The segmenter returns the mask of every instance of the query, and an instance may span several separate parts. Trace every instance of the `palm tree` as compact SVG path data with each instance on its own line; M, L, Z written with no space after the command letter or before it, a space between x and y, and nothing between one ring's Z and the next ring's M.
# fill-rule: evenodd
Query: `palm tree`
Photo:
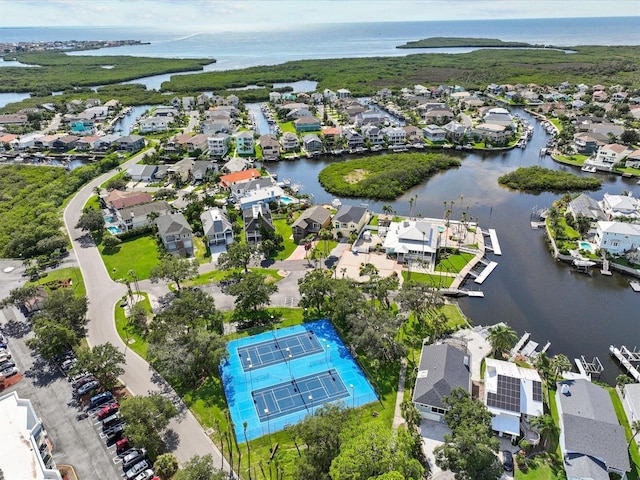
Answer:
M571 363L569 359L565 355L561 354L556 354L558 355L553 356L550 361L551 367L554 373L556 381L559 375L559 374L565 371L569 371L571 368Z
M534 361L534 366L541 376L543 380L547 381L549 380L551 371L550 360L545 352L540 352L536 357Z
M551 415L546 414L533 418L530 422L531 426L535 428L541 436L543 448L546 450L549 445L551 440L557 437L559 433L559 427L555 423Z
M490 328L488 339L492 347L494 353L494 357L501 355L510 350L515 344L517 340L517 334L512 328L504 324L499 324Z
M382 212L385 214L389 215L391 214L393 210L392 206L387 204L382 206Z
M633 421L631 424L631 429L633 433L628 443L627 449L629 449L631 444L638 433L640 433L640 421Z

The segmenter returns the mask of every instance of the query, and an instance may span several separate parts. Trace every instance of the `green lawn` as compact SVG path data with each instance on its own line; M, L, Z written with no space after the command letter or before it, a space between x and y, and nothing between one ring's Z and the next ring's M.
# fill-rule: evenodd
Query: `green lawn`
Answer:
M148 344L146 339L137 333L129 323L125 314L124 308L119 305L115 305L115 316L116 328L119 335L123 342L127 344L129 349L135 352L143 358L147 358ZM147 312L151 312L151 306L147 294L143 292L139 292L144 298L142 303Z
M585 160L589 158L589 155L584 155L575 154L571 155L556 155L555 158L560 162L576 166L582 166Z
M89 198L84 207L84 210L91 209L97 210L101 210L102 206L101 206L99 198L97 195L94 195Z
M148 235L129 240L123 241L120 246L112 251L105 252L103 246L98 247L110 277L115 280L125 277L130 270L134 269L139 280L149 279L151 269L159 263L157 247L155 237Z
M403 269L402 274L404 281L408 281L409 279L413 281L422 283L429 284L434 287L443 288L450 287L455 277L433 274L428 274L413 272L410 273L410 279L409 276L409 272Z
M311 258L326 258L331 252L338 244L338 242L334 240L319 240L314 249L311 255Z
M581 239L581 234L571 227L566 223L566 219L564 217L560 217L559 219L559 223L560 225L563 229L566 236L571 240L577 240Z
M51 271L45 276L34 282L27 282L26 285L43 285L50 293L51 289L47 284L50 282L55 282L61 280L66 280L70 279L72 281L71 286L73 289L75 296L80 297L86 295L86 290L83 278L79 268L65 268Z
M515 480L558 480L566 478L559 462L549 455L535 457L533 460L530 460L528 468L524 471L516 468L515 475Z
M459 273L474 257L474 255L469 253L461 253L449 255L445 258L440 258L435 268L436 271L448 272L453 273Z
M562 122L557 118L549 117L548 116L548 120L557 128L559 132L562 132L563 128Z
M284 248L278 252L274 259L277 260L284 260L288 258L293 252L297 246L293 240L292 235L292 230L290 224L289 226L284 218L279 220L274 220L273 223L276 229L276 233L283 237L283 241L282 245Z

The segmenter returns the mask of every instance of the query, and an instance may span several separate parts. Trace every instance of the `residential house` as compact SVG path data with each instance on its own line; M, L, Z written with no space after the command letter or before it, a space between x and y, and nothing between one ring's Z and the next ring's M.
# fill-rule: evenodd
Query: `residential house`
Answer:
M138 205L152 202L153 198L148 192L128 192L117 190L112 190L109 194L101 199L105 206L113 211Z
M207 180L209 172L214 170L214 165L209 161L194 161L191 168L190 175L193 182L203 182Z
M640 202L630 194L624 195L613 195L605 193L601 202L600 205L606 216L606 220L611 220L625 218L637 220L640 219Z
M423 345L414 387L412 401L424 419L442 422L444 415L449 409L443 400L456 388L461 388L471 394L470 357L463 346L441 343L428 345Z
M599 248L612 255L621 255L627 252L637 250L640 246L640 225L625 222L603 221L597 222L595 242Z
M338 99L350 98L351 93L350 90L342 88L343 89L338 89L336 93Z
M87 151L96 149L99 143L101 137L96 135L92 136L86 136L79 139L76 143L76 149L78 150Z
M250 155L250 156L255 154L255 146L253 133L249 131L243 131L235 134L236 142L236 154L239 155Z
M24 114L0 114L0 126L4 126L8 125L15 126L26 126L28 123L28 115Z
M599 147L595 159L593 163L601 168L611 170L615 164L623 160L631 151L628 147L618 144L607 144Z
M384 101L385 100L391 99L393 95L391 90L387 88L383 88L376 93L377 98Z
M365 138L369 140L369 142L372 146L384 144L385 141L384 134L381 129L377 126L372 124L367 124L362 127L362 133Z
M183 158L174 164L169 166L167 172L174 182L183 184L187 182L191 179L191 173L194 163L194 158Z
M627 167L636 168L640 168L640 149L636 150L635 150L626 157L625 162L625 166Z
M188 153L193 153L199 151L202 153L206 153L208 150L208 136L203 134L197 134L187 139L186 144L186 149Z
M424 134L423 130L419 128L412 125L408 125L402 127L406 134L406 138L407 142L412 143L422 142L424 138Z
M386 120L383 114L377 111L369 110L356 115L355 123L357 127L363 127L366 125L372 125L376 126L383 125Z
M337 238L348 238L353 231L359 233L369 221L370 217L370 212L366 206L347 205L343 204L334 216L332 220L335 234Z
M286 152L296 151L300 148L300 143L299 139L295 133L291 132L284 132L280 140L282 148L282 150Z
M10 134L0 134L0 148L3 148L5 150L9 150L13 149L16 144L17 146L18 140L18 135ZM53 139L57 138L57 136L54 138Z
M186 145L190 138L192 138L191 133L183 133L174 136L168 141L165 147L165 152L171 154L180 154L186 150Z
M439 242L439 238L437 228L431 222L424 220L404 220L400 222L393 222L389 225L383 245L383 247L388 255L396 255L398 263L403 263L414 260L419 260L427 264L434 264Z
M225 156L229 152L231 143L231 136L225 133L218 133L207 138L209 155L212 157L216 157L220 158ZM234 158L239 159L245 162L245 160L238 157Z
M58 138L52 142L51 149L60 152L66 152L75 148L77 140L80 140L80 137L72 135L65 135Z
M272 222L271 213L267 204L261 203L256 203L245 209L243 209L243 219L246 241L249 243L258 243L262 238L262 230L268 230L275 233L275 227Z
M139 125L139 130L142 134L159 132L163 132L168 130L169 120L167 117L151 117L140 120Z
M116 144L118 150L123 151L131 152L132 153L141 150L145 147L145 141L143 136L137 135L129 135L127 136L121 137L117 140Z
M294 125L296 130L296 132L300 132L319 131L321 127L320 119L313 117L304 117L298 119L294 121Z
M443 125L455 119L455 116L448 106L440 104L424 104L418 110L422 120L428 124L432 124Z
M284 195L284 192L282 188L276 185L272 185L265 187L251 190L247 190L243 196L239 199L240 207L244 210L253 206L253 205L261 203L268 204L272 202L279 202L280 197Z
M159 215L155 220L158 229L158 233L166 249L170 253L188 257L193 256L194 252L193 235L193 231L183 214L179 213Z
M232 225L227 216L220 208L215 207L203 212L200 217L207 244L210 249L215 246L220 244L229 245L234 241L234 237Z
M322 134L324 138L326 148L330 149L339 148L342 146L342 133L341 128L335 127L329 127L322 130Z
M17 143L16 142L15 147L19 150L25 150L30 149L35 147L37 141L45 135L38 133L31 133L26 135L21 135L16 139ZM66 135L58 138L70 137ZM62 148L64 148L64 144L60 144ZM79 139L79 137L75 137L73 138ZM73 148L73 146L70 147Z
M154 175L154 179L157 180L163 179L167 176L169 168L169 165L158 165L156 171Z
M238 171L221 176L220 181L222 188L230 188L230 186L236 183L253 179L261 177L260 171L254 168L250 168L252 169Z
M348 149L355 149L364 147L364 138L359 132L349 129L344 132L344 136Z
M303 137L302 140L304 150L309 153L321 152L323 148L323 144L318 135L314 134L308 134Z
M264 189L275 185L275 184L271 176L261 176L257 178L230 183L229 188L234 199L238 201L249 192Z
M95 124L93 120L76 120L71 122L70 121L71 134L81 136L90 136L95 134L96 128Z
M116 211L119 223L125 226L126 230L130 230L143 227L151 224L154 218L171 212L171 207L166 201L157 201L123 208Z
M297 108L289 109L291 110L287 113L286 118L288 121L307 117L313 117L313 113L305 106L305 108Z
M636 383L632 384L624 384L620 390L621 394L621 398L628 422L630 427L636 422L640 421L640 383ZM640 446L640 439L636 434L635 442Z
M615 473L624 479L631 468L625 433L619 423L608 390L585 379L575 379L557 383L556 402L559 418L560 436L559 440L566 480L580 480L584 479L601 480L608 480L611 473Z
M459 142L465 138L467 131L467 127L455 121L451 121L442 127L445 132L446 138L455 143Z
M221 173L228 174L235 173L252 168L253 166L253 162L249 160L245 159L241 157L232 157L225 163L223 165L220 169Z
M324 100L325 98L329 104L333 103L337 100L337 96L336 93L329 89L325 89L323 92Z
M277 161L280 156L280 145L278 141L274 135L270 134L266 134L259 137L259 142L264 160L269 161Z
M195 102L195 98L192 96L186 96L182 98L182 109L186 111L194 109L196 105Z
M495 124L482 123L472 129L471 133L476 139L500 144L505 143L508 137L512 132L507 130L504 126Z
M121 137L119 135L111 134L101 136L98 142L96 149L104 151L108 150L115 145L117 145L117 143Z
M269 102L272 103L280 103L282 100L282 96L280 92L274 91L269 93Z
M435 124L431 124L423 128L424 137L431 142L445 142L447 131Z
M514 440L521 436L521 423L525 424L522 430L526 434L529 430L528 421L544 414L542 387L542 382L537 370L521 367L514 363L490 358L485 358L486 367L484 379L485 383L484 402L492 414L492 429L502 435L509 435ZM526 439L534 444L539 437Z
M599 141L588 133L583 132L581 133L577 133L574 137L574 142L575 148L577 153L581 154L588 155L592 154L598 150L598 148L601 144Z
M310 235L318 233L321 229L325 228L331 224L331 212L322 206L315 206L306 210L295 220L291 226L292 229L294 242L300 243Z
M382 133L386 139L389 144L394 145L400 145L406 143L406 132L403 128L399 127L393 127L389 126L382 129Z
M484 113L483 119L483 123L500 125L506 127L510 127L515 130L515 124L513 118L510 114L509 111L503 108L496 107L492 107L487 109Z
M226 118L220 118L220 119L205 121L201 123L200 127L201 133L209 136L214 135L218 133L230 133L232 129L232 124L230 119Z
M153 110L152 117L159 118L168 118L170 122L178 116L179 112L177 108L167 107L160 106Z
M596 200L583 193L569 202L567 206L567 213L571 213L575 218L581 217L579 216L585 217L592 221L607 220L607 217L600 205Z
M135 164L128 168L126 173L131 179L131 180L136 182L143 181L148 182L152 181L157 170L158 166L156 165Z

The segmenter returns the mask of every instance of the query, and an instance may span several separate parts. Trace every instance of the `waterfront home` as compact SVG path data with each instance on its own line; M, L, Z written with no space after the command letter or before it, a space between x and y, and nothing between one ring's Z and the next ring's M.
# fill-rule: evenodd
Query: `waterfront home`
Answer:
M376 97L381 100L387 100L392 98L393 94L391 90L387 88L383 88L376 93Z
M248 169L253 166L253 162L249 160L245 159L241 157L233 157L226 162L220 169L221 172L225 174L230 174L240 172Z
M325 228L331 224L331 212L322 206L315 206L306 210L295 220L291 226L293 234L293 239L295 243L300 243L308 236L312 234L316 234L323 228Z
M24 114L0 114L0 126L4 126L8 125L13 126L26 126L28 123L28 115Z
M284 192L282 188L276 185L269 185L271 186L246 191L244 195L239 200L240 205L243 210L251 207L256 204L262 203L263 204L268 204L272 202L279 202L280 197L284 195Z
M605 193L601 202L600 205L606 216L606 220L613 220L619 218L631 219L636 220L640 219L640 203L636 198L632 197L630 193L626 195L614 195Z
M485 358L486 368L484 378L485 388L483 401L492 414L492 429L501 436L505 435L510 436L514 440L521 436L521 422L526 425L528 421L544 413L542 389L542 382L537 370L518 366L514 363L490 358ZM522 430L528 430L528 426Z
M335 236L339 239L343 237L348 238L351 234L353 232L359 233L369 221L371 215L367 206L361 206L347 205L343 204L334 216L332 220Z
M35 147L38 140L45 135L38 133L29 133L31 134L22 135L18 136L15 141L16 141L15 147L19 150L24 150L29 149ZM74 137L77 139L80 137ZM66 135L63 137L67 137Z
M467 127L455 121L451 121L442 127L446 133L446 137L453 142L460 142L464 138L467 133Z
M296 134L292 132L285 132L282 136L280 140L283 151L288 152L295 151L299 150L300 142Z
M142 204L149 203L154 199L148 192L128 192L117 190L113 190L106 196L101 198L102 202L105 206L113 211Z
M624 478L631 468L624 429L620 426L608 390L585 379L574 379L557 383L556 401L559 417L560 436L559 440L564 469L568 480L587 479L609 479L612 472Z
M423 345L414 387L412 401L424 419L443 422L443 418L448 409L443 400L447 396L456 388L462 388L469 393L471 393L470 357L463 345L454 345L442 343L427 345Z
M156 165L135 164L128 168L125 174L130 177L131 180L136 182L141 181L149 182L152 181L157 170L158 166Z
M339 89L336 92L338 99L350 98L351 93L350 90L343 88Z
M122 137L120 135L112 134L101 136L97 143L96 149L103 151L109 150L111 148L115 145L117 145L118 140Z
M599 249L604 250L610 254L615 255L621 255L628 252L637 250L640 246L640 225L625 222L605 221L598 221L596 231L595 242Z
M418 109L418 113L423 121L428 124L432 124L443 125L455 119L455 116L449 107L438 104L423 104Z
M232 185L238 182L241 182L260 177L261 176L260 171L254 168L250 168L252 169L238 171L227 174L220 177L220 183L223 188L231 188Z
M79 136L69 135L65 135L60 137L53 141L51 145L51 149L60 152L66 152L75 148L77 140L81 140Z
M259 137L259 142L264 160L269 161L277 161L280 156L280 145L278 141L274 135L270 134L266 134Z
M255 145L253 133L249 131L243 131L235 134L236 144L236 155L255 155Z
M505 126L494 124L482 123L471 129L471 134L478 140L489 141L493 143L504 143L512 132L507 130Z
M324 99L330 104L335 102L337 98L337 94L331 90L329 89L324 89L323 94Z
M403 128L399 127L393 127L389 126L391 127L386 127L382 129L382 133L389 144L394 145L400 145L406 143L406 132Z
M218 133L212 136L207 137L208 149L210 157L224 157L228 152L230 148L231 142L231 136L225 133ZM233 171L238 171L243 169L247 166L246 160L242 159L239 156L234 158L243 162L243 166L237 170L228 170L229 173L233 173Z
M383 247L388 255L395 255L398 262L403 263L411 261L419 260L425 264L434 264L439 242L438 232L434 224L426 220L407 220L409 219L398 222L392 222L387 229L387 234L383 243Z
M432 142L444 142L446 139L446 131L442 128L434 124L430 124L423 128L424 136L426 139Z
M302 139L303 146L305 151L309 153L321 152L323 147L322 142L319 137L315 134L307 134Z
M173 119L177 117L179 113L176 108L160 106L156 108L152 111L151 116L156 118L163 117L167 117Z
M581 132L574 135L574 143L576 152L580 154L589 155L594 153L602 143L597 139L589 133L585 132Z
M191 256L194 254L193 235L193 230L182 213L168 213L159 216L155 219L155 223L158 229L158 233L166 249L169 253L181 256Z
M224 133L230 133L232 129L232 124L230 118L219 118L221 119L210 120L202 122L200 126L201 133L207 135L213 135L221 132Z
M632 150L623 145L617 144L607 144L598 148L595 159L591 162L602 169L612 170L614 165L624 159Z
M86 136L79 139L76 143L76 149L78 150L87 151L96 149L99 143L101 137L96 135L91 136Z
M71 133L74 135L83 136L89 136L94 134L96 130L95 124L93 120L77 120L70 122Z
M305 106L305 108L296 108L290 109L286 116L287 121L308 117L313 117L313 113Z
M145 141L143 136L137 135L130 135L119 138L116 143L117 149L121 151L126 151L131 153L139 151L145 147Z
M320 120L315 117L304 117L298 119L294 121L294 125L296 130L296 132L300 132L319 131L321 127Z
M265 230L275 232L275 227L273 224L270 210L267 204L261 203L257 203L242 210L243 214L243 219L246 241L249 243L258 243L262 238L262 232Z
M272 103L279 103L282 101L282 97L281 93L276 91L273 91L269 93L269 102Z
M513 118L507 109L494 107L485 110L483 117L483 123L491 124L502 125L500 126L515 128L515 124Z
M570 201L566 211L574 216L574 218L585 217L592 221L607 220L607 217L600 205L597 201L586 194L582 193L577 197Z
M169 120L165 117L153 117L149 118L145 118L139 122L139 131L144 134L148 133L163 132L168 130Z
M425 135L422 129L419 128L412 125L408 125L402 127L406 134L406 142L413 143L420 142L424 139Z
M229 185L233 198L238 201L248 192L270 187L276 184L270 176L261 176L256 178L234 182Z
M18 135L12 134L4 134L0 133L0 147L4 150L10 150L14 148L18 143ZM56 137L51 140L54 140L57 136Z
M186 97L182 97L182 107L185 111L194 109L196 104L195 103L195 98L192 96L184 96Z
M166 201L157 201L124 208L116 211L116 215L119 223L124 225L126 230L130 230L143 227L151 224L154 218L171 212L172 208Z
M204 234L209 248L220 244L229 245L234 241L234 237L232 225L227 216L220 208L215 207L203 212L200 216Z
M625 162L625 166L627 167L636 168L640 168L640 149L636 150L635 150L626 157Z
M640 383L636 383L632 384L624 384L620 390L622 403L626 414L628 425L631 429L634 422L640 421ZM635 442L640 445L640 439L636 434Z
M358 127L363 127L369 125L376 126L383 125L386 121L385 116L381 113L377 111L373 110L367 110L367 111L357 114L355 120L355 125Z
M324 138L325 147L329 149L338 148L341 146L342 138L342 133L341 128L335 127L330 127L322 130L322 134Z
M362 127L362 133L365 138L369 140L369 142L372 146L384 144L385 140L384 134L381 129L377 126L372 124L367 124Z
M364 138L359 132L349 129L344 132L344 137L348 148L351 149L362 148L364 145Z

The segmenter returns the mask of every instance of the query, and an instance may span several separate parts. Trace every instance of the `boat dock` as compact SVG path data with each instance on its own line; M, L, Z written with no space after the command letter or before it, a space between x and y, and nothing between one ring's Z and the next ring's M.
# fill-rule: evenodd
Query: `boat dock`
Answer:
M491 261L482 271L475 279L474 282L478 284L482 284L493 270L495 269L498 264L495 262Z
M640 282L635 281L631 281L630 284L630 286L634 292L640 292Z
M489 236L491 241L491 245L485 245L486 249L493 252L496 255L502 255L501 250L497 235L495 229L489 229L486 233L483 229L482 232L484 236Z
M640 382L640 371L631 362L640 362L640 352L637 352L635 348L631 352L627 347L623 345L619 349L612 345L609 348L610 353L615 357L626 370L629 375L634 378L635 382Z
M510 352L512 356L519 352L524 345L528 340L530 336L530 333L525 331L523 335L516 344L511 350Z
M484 293L480 291L451 288L446 289L440 289L440 293L445 296L456 297L468 296L469 297L484 298Z
M592 376L599 377L604 369L598 357L594 357L592 361L588 362L583 354L580 358L575 358L574 361L579 372L582 376L586 377L591 381Z
M549 348L551 344L548 340L540 352L537 350L539 343L530 339L530 333L525 331L525 332L516 344L510 351L511 359L515 358L517 355L529 358L534 359L541 353L545 353Z

